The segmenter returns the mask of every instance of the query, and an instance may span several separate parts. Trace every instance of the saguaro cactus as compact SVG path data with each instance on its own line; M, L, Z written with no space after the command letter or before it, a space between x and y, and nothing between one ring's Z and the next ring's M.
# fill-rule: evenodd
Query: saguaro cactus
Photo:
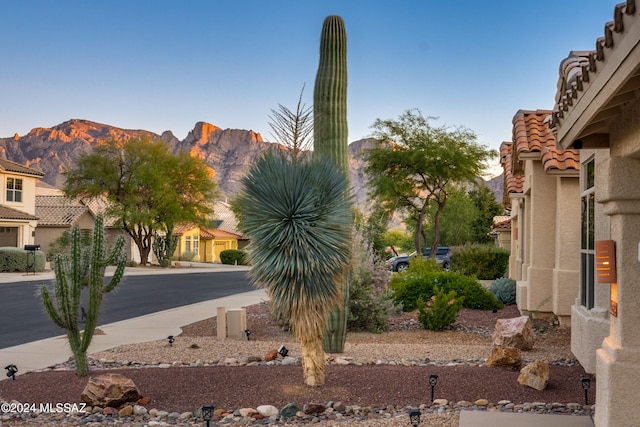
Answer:
M88 375L87 351L92 339L96 327L103 294L110 292L118 285L122 278L126 263L126 255L123 250L124 244L124 238L120 236L111 252L107 256L102 217L97 216L95 223L91 247L87 248L81 245L81 232L77 226L73 228L71 239L71 253L58 255L54 261L55 282L54 286L55 300L55 305L46 286L41 287L41 294L46 312L56 325L66 330L70 347L74 355L77 375L84 376ZM84 329L81 333L79 320L82 289L86 287L89 292ZM103 282L106 265L116 264L116 270L110 281L105 286Z
M348 179L348 142L347 107L347 59L346 33L344 22L340 16L328 16L323 23L320 45L320 60L314 88L314 156L325 157L332 160L343 172ZM340 353L344 351L349 305L349 286L348 275L346 269L338 276L342 283L342 302L329 314L328 323L323 335L323 347L326 352L335 353ZM349 216L349 211L344 213Z
M156 257L161 267L168 267L175 251L177 247L178 242L178 238L175 236L173 236L173 231L171 227L170 227L166 234L166 236L162 236L157 233L154 234L154 241L152 245L153 250Z

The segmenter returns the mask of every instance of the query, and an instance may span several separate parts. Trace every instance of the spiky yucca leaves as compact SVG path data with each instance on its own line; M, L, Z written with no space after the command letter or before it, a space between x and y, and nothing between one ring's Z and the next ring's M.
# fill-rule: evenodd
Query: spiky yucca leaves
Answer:
M84 376L88 375L87 351L90 344L96 327L103 295L113 290L120 282L123 276L126 263L126 254L123 249L125 243L124 238L120 236L111 252L107 255L103 225L103 217L97 216L95 223L91 248L83 247L80 229L77 226L73 228L71 240L71 253L62 255L57 255L54 261L55 282L54 286L55 304L46 286L42 286L40 290L45 310L55 324L66 330L69 344L74 356L77 375ZM88 306L83 332L81 333L79 320L81 293L86 286L89 290ZM105 286L104 281L105 267L112 264L116 264L116 270L110 281Z
M233 203L233 209L239 219L239 228L251 238L250 258L252 266L250 274L256 285L266 288L275 314L285 319L289 319L291 330L301 344L305 384L324 385L324 352L322 346L322 331L326 324L327 314L342 298L339 276L350 259L350 212L351 199L343 197L347 190L347 182L343 173L331 162L316 159L310 162L290 163L280 157L268 154L257 161L243 181L243 188Z

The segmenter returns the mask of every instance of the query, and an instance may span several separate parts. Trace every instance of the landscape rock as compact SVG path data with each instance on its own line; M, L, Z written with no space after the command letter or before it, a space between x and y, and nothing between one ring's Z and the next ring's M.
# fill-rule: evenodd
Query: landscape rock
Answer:
M515 347L525 351L533 349L535 341L535 336L531 322L528 316L520 316L520 317L509 319L497 319L495 329L492 337L494 346Z
M293 403L289 403L283 407L280 411L280 415L287 418L294 417L298 414L297 413L301 411L300 407L299 407Z
M310 404L305 404L303 410L305 414L310 415L320 414L324 412L327 408L326 406L321 404L309 403Z
M267 361L272 361L277 359L278 358L278 354L277 350L273 349L272 349L265 355L264 360Z
M486 367L501 367L516 371L522 369L521 349L514 347L494 346L491 350L491 354L486 362Z
M118 407L127 402L136 402L142 397L139 392L135 384L131 379L119 374L106 374L90 378L81 395L82 401L92 406L108 407Z
M256 408L256 409L261 416L268 417L275 416L279 414L279 409L272 405L261 405Z
M518 379L519 384L533 388L537 390L544 390L548 383L550 374L548 362L543 360L536 360L536 361L524 367L520 372Z

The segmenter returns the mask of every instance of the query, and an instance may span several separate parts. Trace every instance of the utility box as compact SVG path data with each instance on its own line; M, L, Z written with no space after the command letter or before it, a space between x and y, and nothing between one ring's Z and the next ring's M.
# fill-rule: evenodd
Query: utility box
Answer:
M226 339L227 330L226 313L226 307L217 307L217 339L222 340Z
M240 339L244 338L247 327L246 316L246 308L236 309L228 310L227 315L227 335L229 338Z

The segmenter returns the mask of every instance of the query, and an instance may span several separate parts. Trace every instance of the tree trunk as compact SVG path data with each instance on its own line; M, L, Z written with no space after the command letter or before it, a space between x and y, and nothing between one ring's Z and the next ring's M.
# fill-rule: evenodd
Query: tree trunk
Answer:
M322 386L325 382L325 354L323 350L323 339L322 335L319 335L314 338L306 340L301 340L302 357L302 361L304 381L306 385L315 386Z

